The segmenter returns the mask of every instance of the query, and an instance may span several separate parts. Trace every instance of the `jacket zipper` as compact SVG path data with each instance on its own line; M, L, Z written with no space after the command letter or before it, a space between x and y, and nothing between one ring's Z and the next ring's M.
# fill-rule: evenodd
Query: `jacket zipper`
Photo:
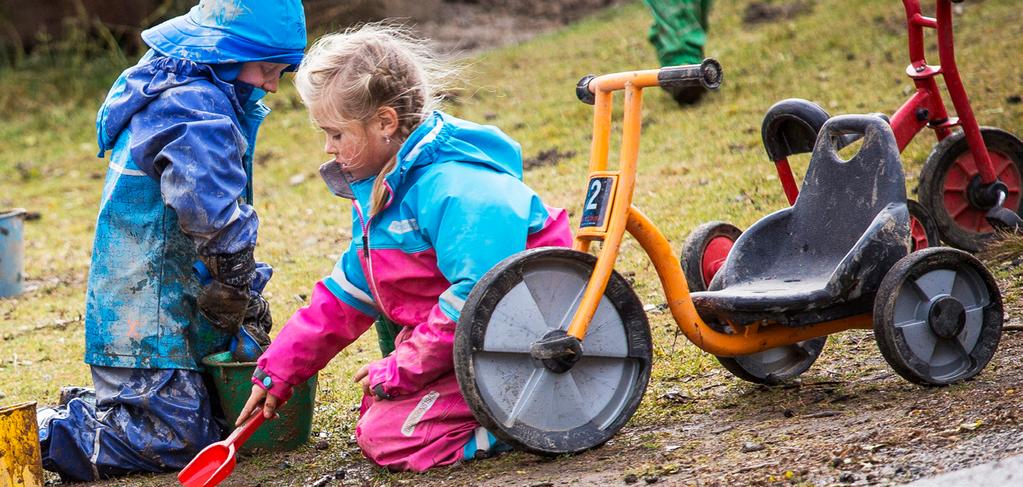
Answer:
M364 256L367 262L368 280L371 291L376 299L379 310L384 317L393 323L397 324L388 314L384 305L383 298L377 287L374 275L372 259L370 248L369 228L373 218L376 215L372 215L366 220L361 207L357 199L353 199L359 218L363 233L362 239ZM390 194L386 205L380 209L378 213L389 207L393 196L390 186L385 181L384 185Z

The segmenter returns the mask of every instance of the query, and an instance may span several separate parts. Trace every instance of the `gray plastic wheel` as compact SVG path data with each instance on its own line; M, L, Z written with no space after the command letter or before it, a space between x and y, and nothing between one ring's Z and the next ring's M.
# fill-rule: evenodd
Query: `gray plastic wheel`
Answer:
M649 327L640 301L621 274L613 273L579 352L570 362L537 358L534 345L541 339L564 336L597 259L591 255L562 248L540 248L526 251L505 259L478 281L463 307L456 331L454 355L459 386L477 420L498 438L521 450L546 455L579 452L605 443L629 420L641 401L650 377L652 349Z
M874 306L874 332L882 355L897 373L911 382L926 385L945 385L973 377L983 369L993 356L1000 340L1003 318L1002 298L994 279L982 263L970 254L955 249L938 247L921 250L901 259L886 275L879 288Z
M809 369L820 355L826 343L826 337L819 337L794 344L777 347L753 354L736 357L716 357L721 364L730 372L737 377L750 382L771 385L778 384L797 377Z

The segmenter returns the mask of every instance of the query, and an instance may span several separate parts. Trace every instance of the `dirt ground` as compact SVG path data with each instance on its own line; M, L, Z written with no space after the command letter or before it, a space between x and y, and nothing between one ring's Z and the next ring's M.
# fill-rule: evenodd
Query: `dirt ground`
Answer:
M367 464L350 438L314 439L310 447L290 454L241 460L235 475L222 485L236 486L333 485L477 485L542 487L564 485L887 485L898 484L1023 453L1023 412L1019 408L1023 394L1023 332L1006 331L995 359L977 379L951 387L927 388L912 385L894 374L878 353L871 333L851 332L834 337L842 354L829 354L827 349L803 382L772 388L743 383L719 369L678 381L706 383L697 394L669 393L653 398L672 420L655 426L628 426L604 446L578 455L550 459L517 452L481 462L440 469L421 475L389 475ZM157 486L171 476L135 477L135 482ZM122 480L107 485L127 485Z
M438 2L436 13L419 20L409 20L420 34L436 43L442 50L460 55L470 54L524 41L540 33L560 27L596 10L621 2L621 0L562 0L558 1L524 0L503 1L491 0L476 0L472 1L452 1Z
M480 473L467 466L429 475L437 483L500 485L616 485L660 483L666 485L754 485L809 484L885 485L901 483L994 460L1023 452L1023 431L1018 427L1023 416L1019 409L1023 334L1008 332L995 359L978 379L951 388L929 389L911 385L896 376L881 359L869 334L845 336L863 360L825 356L818 366L827 370L854 369L860 377L850 380L809 379L799 384L773 389L754 386L727 387L736 380L721 371L713 371L702 394L691 397L656 399L664 408L681 407L688 403L723 402L724 408L706 411L699 408L673 424L625 429L604 447L570 458L553 461L522 455L500 473Z
M996 358L977 379L948 388L925 388L912 385L895 375L880 356L870 333L848 333L837 337L844 356L829 355L827 349L806 380L774 389L742 383L721 369L679 380L706 383L698 394L667 394L651 399L675 419L656 426L627 426L605 446L578 455L551 459L516 452L478 463L439 469L419 476L384 474L364 461L351 439L333 439L309 448L265 462L242 460L236 475L223 485L241 486L314 485L508 485L538 487L562 485L885 485L898 484L1023 453L1023 413L1019 408L1023 394L1023 333L1006 331Z

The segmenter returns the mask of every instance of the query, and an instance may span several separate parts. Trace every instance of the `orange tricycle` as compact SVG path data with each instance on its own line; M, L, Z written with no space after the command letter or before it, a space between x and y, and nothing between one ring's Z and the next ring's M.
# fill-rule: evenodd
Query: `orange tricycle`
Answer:
M742 379L769 384L792 378L807 370L821 353L827 335L852 329L872 329L882 354L899 375L917 384L938 385L961 381L979 373L990 360L999 342L1003 316L1001 294L989 271L974 256L952 248L934 247L910 254L910 226L901 161L892 128L879 116L855 115L831 118L821 128L802 189L794 205L766 216L739 237L705 292L692 292L668 239L633 203L639 149L642 89L657 86L720 86L722 67L709 58L701 64L587 77L576 87L579 98L595 106L590 172L580 225L572 248L534 248L506 258L477 282L462 310L455 337L455 369L462 392L480 424L517 449L547 455L577 452L605 443L627 422L640 404L650 378L653 342L642 302L614 266L625 232L635 238L654 264L671 314L684 335L701 349L716 356L725 368ZM625 103L620 161L615 170L608 167L613 93L623 90ZM844 161L835 149L851 134L863 138L859 153ZM588 252L593 241L602 243L595 256Z

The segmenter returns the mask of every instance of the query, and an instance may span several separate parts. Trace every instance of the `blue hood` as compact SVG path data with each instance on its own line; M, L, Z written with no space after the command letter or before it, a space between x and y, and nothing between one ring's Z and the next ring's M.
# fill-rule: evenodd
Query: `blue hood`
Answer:
M111 150L121 131L128 126L133 116L159 97L164 91L199 81L209 82L226 95L237 115L244 113L244 108L236 93L237 85L224 81L217 77L212 66L157 55L151 51L134 66L125 70L114 83L98 113L96 122L99 157L103 157L106 150Z
M186 14L143 31L142 38L152 49L166 56L207 64L237 63L259 61L288 64L292 70L301 62L306 44L306 31L304 11L300 0L202 0Z
M520 145L495 126L478 124L460 119L439 111L434 111L414 130L403 144L397 155L399 162L393 171L384 177L393 189L400 186L402 178L414 167L437 162L453 161L483 165L497 172L509 174L521 181L523 173L523 168Z

